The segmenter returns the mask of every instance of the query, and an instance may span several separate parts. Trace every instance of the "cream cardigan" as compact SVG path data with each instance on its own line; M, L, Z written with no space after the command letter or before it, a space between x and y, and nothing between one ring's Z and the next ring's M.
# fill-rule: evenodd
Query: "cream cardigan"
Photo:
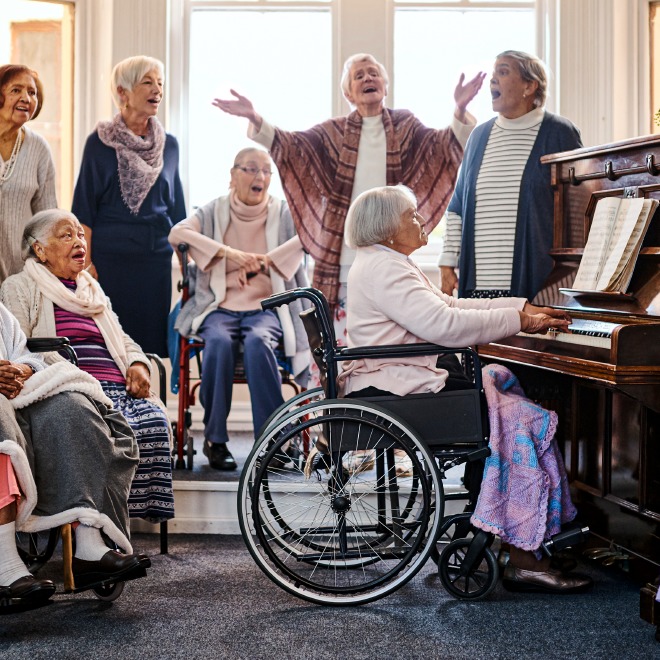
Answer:
M452 298L439 291L405 255L382 246L359 247L348 280L347 313L348 347L359 347L430 342L452 348L490 342L520 332L520 311L527 300L520 298L504 298L488 300ZM344 394L371 386L402 396L413 393L438 392L444 387L448 372L436 367L437 356L357 360L344 363L339 382Z

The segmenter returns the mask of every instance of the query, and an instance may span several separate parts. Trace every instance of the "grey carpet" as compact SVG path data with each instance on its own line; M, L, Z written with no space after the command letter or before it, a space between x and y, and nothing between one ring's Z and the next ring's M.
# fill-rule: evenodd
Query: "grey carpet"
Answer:
M253 562L239 537L190 535L172 536L169 556L158 556L156 535L134 535L135 547L152 554L153 566L147 578L128 583L122 596L112 604L100 602L90 592L74 595L56 594L53 604L32 612L0 616L0 657L9 660L49 658L123 659L178 658L336 658L365 659L369 658L536 659L586 658L591 659L660 659L660 644L654 640L654 629L639 618L639 588L616 570L601 568L592 564L579 566L596 580L592 594L561 596L511 594L498 585L490 599L480 602L460 602L445 593L430 563L409 584L385 599L359 607L337 609L310 605L291 596L269 581ZM61 561L56 555L42 571L61 583Z

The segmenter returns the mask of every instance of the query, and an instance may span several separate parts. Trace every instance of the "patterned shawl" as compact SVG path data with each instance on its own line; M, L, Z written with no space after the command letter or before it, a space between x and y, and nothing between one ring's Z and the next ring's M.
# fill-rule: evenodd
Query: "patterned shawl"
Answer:
M322 291L333 308L338 301L339 278L345 219L351 200L362 122L362 118L356 110L347 116L330 120L301 132L287 132L276 128L271 154L281 176L284 191L303 246L315 259L313 285ZM437 130L425 127L410 111L385 109L382 114L387 146L386 169L388 186L403 183L411 188L418 197L418 210L427 221L425 226L428 233L439 223L451 197L463 151L451 128Z
M133 215L137 215L141 205L160 174L163 166L163 155L165 143L165 132L163 126L155 116L148 119L148 133L145 139L135 134L126 126L121 113L117 113L112 121L98 122L97 129L100 140L106 145L115 149L117 156L120 188L123 200Z

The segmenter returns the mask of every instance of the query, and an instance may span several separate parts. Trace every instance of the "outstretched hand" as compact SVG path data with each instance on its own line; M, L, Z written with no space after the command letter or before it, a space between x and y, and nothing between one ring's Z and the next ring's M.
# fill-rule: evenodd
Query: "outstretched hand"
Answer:
M457 85L454 92L454 97L457 108L460 113L464 113L468 105L474 98L481 88L486 75L484 72L480 72L472 79L464 84L465 78L465 74L461 74Z
M231 94L236 98L234 99L225 100L217 98L213 100L212 104L216 107L227 113L232 115L246 118L258 128L260 128L261 122L261 117L255 111L252 103L248 98L241 95L234 90L230 89Z

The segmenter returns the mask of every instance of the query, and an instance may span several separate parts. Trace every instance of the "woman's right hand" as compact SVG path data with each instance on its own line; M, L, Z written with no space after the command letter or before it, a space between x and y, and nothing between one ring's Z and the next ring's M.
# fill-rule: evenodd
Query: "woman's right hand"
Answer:
M521 331L531 334L544 333L550 328L554 328L566 332L571 321L569 318L561 317L554 317L544 313L529 314L523 311L519 311L521 322Z
M224 246L225 252L225 258L235 263L238 267L243 269L248 273L252 273L265 272L268 259L265 255L254 253L248 253L228 246Z
M246 97L242 96L232 89L229 90L236 100L223 100L217 98L213 100L212 104L228 114L247 118L255 126L257 130L260 130L262 122L261 116L255 112L252 102Z
M447 295L452 296L454 295L454 290L458 288L458 280L454 268L446 266L440 266L440 285L441 291Z

